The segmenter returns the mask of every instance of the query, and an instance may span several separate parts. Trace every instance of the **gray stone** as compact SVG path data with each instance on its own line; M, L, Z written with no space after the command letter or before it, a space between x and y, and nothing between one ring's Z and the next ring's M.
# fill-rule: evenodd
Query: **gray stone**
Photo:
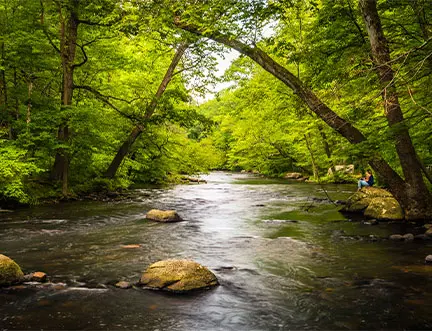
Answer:
M425 262L427 264L432 264L432 255L428 255L427 257L426 255Z

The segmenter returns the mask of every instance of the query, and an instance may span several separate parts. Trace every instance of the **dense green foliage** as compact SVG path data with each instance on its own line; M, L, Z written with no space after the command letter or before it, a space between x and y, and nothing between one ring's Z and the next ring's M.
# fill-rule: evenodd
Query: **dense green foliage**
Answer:
M212 169L254 170L267 175L280 176L289 171L298 171L323 180L341 180L340 176L327 176L327 170L336 165L354 163L358 172L368 167L369 156L379 153L398 173L402 173L393 137L398 135L398 126L388 127L367 33L355 0L231 1L182 2L178 1L54 0L29 1L5 0L0 5L0 164L0 199L35 204L39 199L102 190L112 190L143 182L159 183L174 180L182 174L194 174ZM432 165L432 97L430 93L432 64L432 9L427 0L378 1L378 9L389 44L399 99L417 154L425 165ZM207 33L218 31L250 45L257 45L275 60L295 74L340 116L355 124L368 138L365 142L353 145L329 127L280 81L243 54L235 60L222 78L232 86L220 92L214 99L200 105L193 99L200 93L205 93L209 82L216 82L214 55L227 51L224 47L186 32L174 24L176 15ZM187 41L189 46L151 116L146 115L179 44ZM104 178L106 171L117 152L134 128L143 128L142 133L128 150L114 178ZM53 175L59 155L68 157L62 188L60 178ZM65 102L64 97L68 92L65 77L70 74L73 102ZM69 136L60 135L66 126ZM77 25L75 38L72 22Z
M271 37L261 39L260 46L304 81L333 109L340 115L356 125L369 138L366 143L353 145L325 125L278 80L243 55L232 65L225 78L236 83L231 88L220 93L217 98L202 106L202 111L220 123L215 137L227 152L227 166L232 169L257 170L265 174L279 175L286 171L299 171L313 174L313 161L319 171L319 176L326 176L328 168L340 164L355 164L358 173L368 167L369 155L379 150L394 168L401 171L392 139L393 134L397 136L397 129L388 127L382 109L383 103L370 54L370 45L355 1L298 1L289 3L275 2L278 20ZM432 162L432 119L430 107L432 99L427 87L431 84L432 63L430 59L432 44L430 39L432 10L425 1L394 1L380 3L379 9L382 14L383 27L389 41L401 104L416 150L423 163L430 166ZM422 15L425 26L420 26L418 15Z

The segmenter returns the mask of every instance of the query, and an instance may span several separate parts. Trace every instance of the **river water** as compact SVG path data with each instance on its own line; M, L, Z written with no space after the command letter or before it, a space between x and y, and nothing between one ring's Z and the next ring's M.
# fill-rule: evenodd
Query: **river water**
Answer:
M310 184L258 178L251 175L216 172L203 177L208 184L174 186L169 188L136 189L131 200L116 202L78 202L33 208L0 215L0 252L14 259L25 272L44 271L50 276L50 283L43 286L35 285L0 290L0 329L181 330L262 330L357 329L432 329L432 268L423 264L425 256L432 253L432 244L428 242L392 242L386 239L392 233L406 233L405 225L381 223L374 226L364 222L349 219L337 211L339 207L328 202L322 186ZM183 258L192 259L210 268L220 280L221 285L211 290L185 295L177 295L135 288L123 290L110 285L119 280L136 282L147 266L156 261L168 258ZM145 213L151 208L176 209L186 222L165 224L149 222L144 219ZM355 189L351 185L326 185L325 189L333 200L347 198ZM124 245L139 244L140 248L130 249Z

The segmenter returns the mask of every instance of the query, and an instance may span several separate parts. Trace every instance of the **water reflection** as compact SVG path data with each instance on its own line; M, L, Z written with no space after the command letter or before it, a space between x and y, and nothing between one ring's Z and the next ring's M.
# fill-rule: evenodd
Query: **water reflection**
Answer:
M180 186L163 189L138 189L131 200L113 203L81 202L35 208L0 216L0 251L14 259L27 271L43 270L52 276L53 286L5 290L0 291L0 313L3 318L1 327L15 329L41 329L242 330L341 329L371 329L430 328L432 319L428 311L432 303L431 296L430 273L409 266L418 265L431 248L429 244L408 243L400 244L371 238L385 238L395 230L386 225L372 226L349 221L337 211L337 207L327 202L321 186L317 185L259 178L244 174L213 173L205 177L207 184ZM109 285L118 280L137 281L142 271L152 262L168 258L191 258L214 270L222 285L208 292L177 296L138 289L120 290ZM186 221L172 224L151 223L144 219L145 213L151 208L176 209ZM332 199L345 199L355 188L342 185L330 185L326 187Z

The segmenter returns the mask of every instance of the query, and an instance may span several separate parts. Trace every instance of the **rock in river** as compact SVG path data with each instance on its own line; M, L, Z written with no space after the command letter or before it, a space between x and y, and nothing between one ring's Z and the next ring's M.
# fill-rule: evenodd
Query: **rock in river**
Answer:
M39 272L39 271L31 274L31 281L41 282L45 282L47 279L47 274L43 272Z
M145 218L153 221L162 222L177 222L182 221L182 219L175 210L163 210L151 209L145 216Z
M296 172L288 172L290 173L286 173L283 178L288 179L299 179L303 177L304 176L300 173Z
M16 283L18 283L22 280L23 280L24 275L21 269L18 264L16 264L13 260L8 257L4 255L0 254L0 286L4 286Z
M142 276L139 283L149 288L166 290L176 292L185 292L193 290L207 288L218 285L218 281L215 275L207 268L193 261L187 260L181 260L171 259L157 262L149 266Z
M115 285L117 288L124 289L128 289L132 287L132 284L126 281L120 281L115 284Z
M402 209L396 199L392 195L391 193L383 189L372 187L366 187L351 196L348 200L346 204L342 209L342 211L351 212L364 212L364 215L368 217L380 220L400 220L404 218L404 214Z

